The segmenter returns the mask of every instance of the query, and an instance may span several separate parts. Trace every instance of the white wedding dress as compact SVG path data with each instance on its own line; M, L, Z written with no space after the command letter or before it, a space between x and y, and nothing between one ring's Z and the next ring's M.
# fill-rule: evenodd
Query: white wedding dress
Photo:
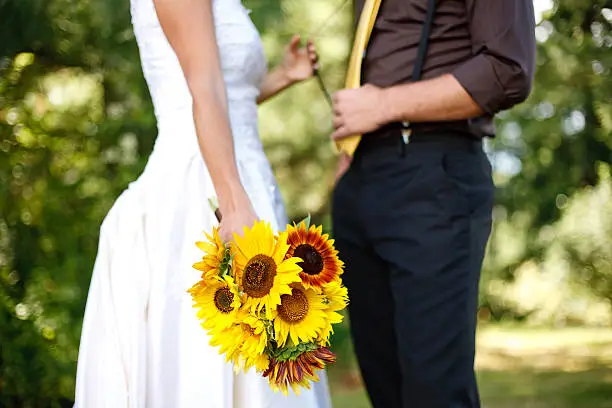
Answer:
M75 408L329 408L330 404L325 373L321 372L321 382L313 384L312 390L286 397L270 390L267 380L253 372L236 375L216 349L209 346L207 336L200 326L186 290L199 279L199 272L190 267L202 255L194 244L217 223L206 201L215 194L207 169L199 152L191 111L191 98L178 61L159 24L152 0L131 0L132 19L144 72L154 104L159 133L153 152L143 173L117 200L102 224L99 247L89 292L82 332L78 363ZM267 65L260 37L240 0L213 0L215 24L221 61L229 100L229 110L240 176L259 217L270 222L274 228L285 228L286 216L276 183L258 136L257 107L258 86L266 73Z

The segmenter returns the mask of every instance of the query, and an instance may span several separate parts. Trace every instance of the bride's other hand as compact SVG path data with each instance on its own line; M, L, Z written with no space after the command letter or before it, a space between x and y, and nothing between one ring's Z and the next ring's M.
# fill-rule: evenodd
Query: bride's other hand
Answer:
M310 78L314 75L314 71L318 68L318 58L315 46L312 40L308 40L305 47L300 47L300 35L294 35L286 49L282 65L285 74L290 82L299 82Z
M313 41L309 40L305 47L300 47L300 36L295 34L286 49L283 62L269 72L264 79L260 87L260 93L256 103L263 103L296 83L303 81L312 77L318 67L318 59L315 47Z

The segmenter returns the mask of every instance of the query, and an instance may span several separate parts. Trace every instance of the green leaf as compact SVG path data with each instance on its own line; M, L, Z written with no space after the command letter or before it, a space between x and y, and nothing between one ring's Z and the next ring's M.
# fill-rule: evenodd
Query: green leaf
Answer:
M279 361L295 360L297 357L305 352L312 351L316 350L319 346L315 343L310 342L308 343L300 343L297 345L293 345L289 340L286 345L282 348L275 351L271 353L273 358Z
M302 223L302 222L304 223L307 230L310 228L311 220L311 215L312 214L308 213L308 216L298 223L298 225Z
M213 212L214 212L219 208L218 203L218 201L216 197L210 197L208 200L209 205L212 211Z

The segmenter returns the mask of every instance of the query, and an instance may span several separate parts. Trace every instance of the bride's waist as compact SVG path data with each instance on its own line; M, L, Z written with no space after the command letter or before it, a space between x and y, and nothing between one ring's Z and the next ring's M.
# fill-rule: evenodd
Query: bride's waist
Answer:
M175 104L170 106L156 107L155 112L159 131L179 127L194 128L193 119L193 113L191 101L181 104ZM228 114L232 127L237 126L252 126L257 128L258 124L258 108L256 102L248 100L244 101L230 99L228 102Z
M171 156L184 157L199 154L199 147L197 135L191 109L182 109L157 116L158 135L153 149L156 156ZM249 113L249 107L241 110L230 109L230 123L236 152L241 154L250 150L258 150L262 147L258 132L257 111Z

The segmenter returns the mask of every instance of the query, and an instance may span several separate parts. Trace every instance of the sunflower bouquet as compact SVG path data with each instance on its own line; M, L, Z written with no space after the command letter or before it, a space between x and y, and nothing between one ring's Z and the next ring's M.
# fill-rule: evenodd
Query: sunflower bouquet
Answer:
M317 371L335 361L335 355L328 348L334 324L340 323L344 317L338 312L346 307L348 300L347 290L342 283L343 264L327 234L323 234L321 226L311 226L309 218L297 224L288 225L286 231L277 233L264 221L256 222L252 228L245 227L243 237L235 235L233 241L226 245L220 238L216 227L207 235L207 242L196 242L205 255L193 267L202 272L201 279L189 290L202 326L210 336L210 343L234 365L236 371L254 369L269 380L271 388L287 395L289 386L299 395L301 387L309 389L312 381L319 381Z

